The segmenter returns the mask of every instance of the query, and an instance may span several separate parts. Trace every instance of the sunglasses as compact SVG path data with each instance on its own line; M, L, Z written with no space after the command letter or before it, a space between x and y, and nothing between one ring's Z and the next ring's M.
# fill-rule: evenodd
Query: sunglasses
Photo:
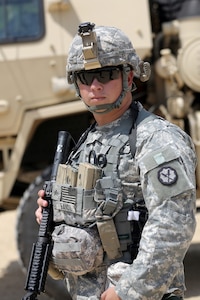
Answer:
M103 68L92 70L76 72L75 75L75 80L79 80L82 84L87 85L91 85L94 79L96 78L99 82L104 84L109 82L109 81L117 79L120 77L121 71L120 67L107 67Z

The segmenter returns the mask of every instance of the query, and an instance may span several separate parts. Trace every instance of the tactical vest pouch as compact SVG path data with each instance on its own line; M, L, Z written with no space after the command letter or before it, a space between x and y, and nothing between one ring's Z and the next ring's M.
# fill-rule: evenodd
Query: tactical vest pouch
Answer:
M64 221L67 224L74 226L78 224L82 226L88 225L95 222L95 215L97 204L94 200L94 190L86 190L80 187L71 187L66 184L60 184L54 183L53 187L52 196L53 202L54 218L54 222L60 222Z
M120 251L120 245L116 230L115 225L113 219L108 219L110 220L97 221L97 226L101 240L105 252L106 252L109 259L114 259L118 258L122 256L122 254Z
M102 264L103 260L103 250L99 236L96 227L88 228L78 228L70 226L65 224L60 224L62 225L56 226L52 234L52 238L54 242L54 245L52 253L52 261L55 266L61 271L78 275L82 275L92 271L95 268Z
M94 199L95 187L97 179L102 176L102 170L99 168L88 163L80 163L78 171L69 165L59 165L56 181L53 185L52 193L54 222L63 222L63 221L67 224L74 226L78 224L85 227L96 221L95 212L97 207L97 203Z
M118 258L122 256L120 249L120 245L116 229L113 218L122 207L123 206L122 193L120 183L120 181L115 177L108 176L101 179L97 180L95 192L95 199L98 205L96 212L96 218L97 222L96 222L99 233L102 243L104 250L108 257L108 259L112 260Z

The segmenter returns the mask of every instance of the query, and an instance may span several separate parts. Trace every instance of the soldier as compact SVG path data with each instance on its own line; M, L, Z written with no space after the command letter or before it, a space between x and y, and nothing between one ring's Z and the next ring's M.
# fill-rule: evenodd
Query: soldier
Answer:
M102 26L96 27L89 22L80 25L70 49L67 64L67 81L74 84L78 94L94 117L95 122L82 136L70 155L65 166L62 166L63 181L58 180L53 189L54 220L56 225L53 234L54 245L50 273L55 278L65 278L67 288L73 299L131 300L183 299L185 290L183 260L192 239L195 229L195 205L196 195L195 176L196 158L194 148L190 137L178 127L159 117L147 112L140 103L133 100L132 94L135 87L133 80L134 76L143 81L148 80L150 73L150 65L140 60L127 36L118 28ZM43 199L44 191L39 191L38 207L36 214L37 223L41 221L43 207L49 204Z

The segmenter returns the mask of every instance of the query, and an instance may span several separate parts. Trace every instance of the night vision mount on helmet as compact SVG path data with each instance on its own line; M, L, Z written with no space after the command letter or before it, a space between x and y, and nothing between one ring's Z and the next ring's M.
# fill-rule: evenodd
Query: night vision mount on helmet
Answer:
M133 88L128 85L128 75L130 70L134 70L134 76L138 77L143 82L148 80L150 76L150 66L148 62L141 61L128 37L119 29L114 27L100 26L95 27L95 24L87 22L89 23L83 23L79 25L78 33L73 40L69 52L67 63L67 77L69 83L74 83L78 95L80 96L79 89L76 80L76 72L98 69L103 67L116 66L122 66L122 71L123 85L121 94L115 102L111 104L107 104L98 106L88 107L91 112L100 113L105 113L120 106L127 92Z

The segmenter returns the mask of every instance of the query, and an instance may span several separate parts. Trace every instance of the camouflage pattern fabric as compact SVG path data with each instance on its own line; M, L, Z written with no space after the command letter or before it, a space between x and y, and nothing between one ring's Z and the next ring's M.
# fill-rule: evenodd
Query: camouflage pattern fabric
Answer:
M54 243L52 254L52 261L54 265L56 265L59 271L63 271L71 273L77 275L81 275L92 271L96 267L103 263L103 249L99 238L98 233L96 228L78 228L64 224L60 224L62 225L56 226L52 234L52 238Z
M107 278L106 275L107 271L107 267L106 266L102 266L100 267L99 267L95 270L85 275L80 276L76 276L72 274L67 274L66 277L66 282L67 288L72 297L73 300L98 300L106 288L106 282Z
M147 223L145 224L140 243L139 254L130 267L123 274L116 286L116 291L122 299L150 299L152 300L161 299L164 293L173 293L177 296L183 297L185 288L184 279L183 259L192 239L195 229L195 206L196 196L195 177L196 157L193 145L191 139L178 127L168 122L158 118L146 124L140 124L137 129L137 149L135 157L136 166L140 173L140 181L145 203L149 213L149 217Z
M97 36L98 58L102 67L107 66L115 66L124 64L128 64L132 66L136 76L140 76L140 71L139 64L140 60L136 53L136 52L129 38L120 30L114 27L96 26L95 31ZM70 47L69 52L67 63L67 73L69 74L72 72L79 71L84 69L84 59L82 51L83 46L81 37L78 35L76 35L72 42Z
M196 158L194 148L190 138L178 127L160 118L157 118L146 123L140 123L137 128L137 143L136 156L132 158L128 142L120 153L118 164L118 175L121 182L124 202L131 200L135 203L144 201L149 213L149 217L143 231L140 243L139 254L132 264L121 267L112 265L112 272L107 271L109 275L105 285L105 271L101 272L96 271L80 276L67 275L71 293L75 299L99 299L101 292L110 284L116 285L116 290L121 299L132 300L132 299L155 300L161 299L165 293L172 293L179 297L183 297L185 288L184 279L183 259L192 239L195 228L195 209L196 195L195 176ZM72 158L72 164L76 165L80 162L87 161L90 151L94 150L97 155L103 151L112 136L121 132L121 125L127 118L131 118L131 114L128 110L123 117L110 124L100 127L98 126L89 134L88 138ZM140 112L139 117L142 111L142 106L138 104Z

